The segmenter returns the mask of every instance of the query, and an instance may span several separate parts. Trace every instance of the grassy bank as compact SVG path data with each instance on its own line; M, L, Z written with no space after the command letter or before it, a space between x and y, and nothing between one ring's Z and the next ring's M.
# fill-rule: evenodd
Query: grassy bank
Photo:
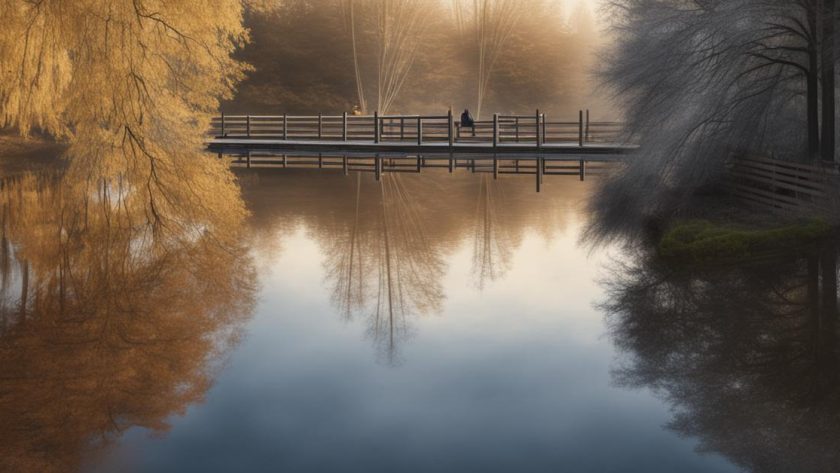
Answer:
M709 220L684 220L675 222L664 234L659 243L658 250L660 256L669 260L690 263L707 263L742 260L758 258L776 253L803 251L812 249L836 233L836 229L825 221L818 219L809 219L797 222L786 222L781 224L756 226L752 225L714 222Z

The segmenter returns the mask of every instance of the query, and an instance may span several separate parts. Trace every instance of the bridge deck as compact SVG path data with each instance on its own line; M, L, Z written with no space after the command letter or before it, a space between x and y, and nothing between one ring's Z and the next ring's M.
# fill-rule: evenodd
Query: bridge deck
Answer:
M241 154L249 152L307 152L344 153L350 154L361 153L458 154L535 155L533 154L580 156L619 156L634 150L634 146L605 143L580 145L576 143L546 143L539 145L532 143L501 143L494 146L492 143L458 142L451 144L444 142L427 142L419 144L407 142L391 141L375 143L370 141L302 140L265 139L241 137L242 138L214 138L208 141L208 149L213 152L228 154Z

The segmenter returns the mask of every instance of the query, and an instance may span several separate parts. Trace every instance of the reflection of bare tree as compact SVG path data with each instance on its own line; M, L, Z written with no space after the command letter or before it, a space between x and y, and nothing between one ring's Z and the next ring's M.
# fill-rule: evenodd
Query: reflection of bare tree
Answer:
M421 221L414 202L399 174L392 174L382 180L381 193L382 218L380 222L381 236L376 242L377 250L377 285L373 315L370 328L373 338L385 351L392 361L397 353L397 338L408 335L406 319L412 314L425 314L439 310L444 296L440 283L444 270L438 247L429 240L425 228L432 223Z
M237 339L240 326L252 309L254 297L254 271L244 249L237 244L236 232L203 222L201 232L183 234L167 229L155 229L145 218L146 203L140 194L103 185L95 197L68 181L26 178L1 190L3 249L0 253L2 297L0 304L0 427L0 471L73 472L105 450L127 429L136 426L164 432L167 418L202 399L224 354ZM196 228L185 221L183 228Z
M511 242L503 222L504 215L503 211L505 200L504 189L498 181L483 173L479 180L479 188L476 211L475 232L473 255L473 272L478 289L483 289L487 281L493 282L502 277L510 268L512 253Z
M445 271L444 256L466 241L473 245L473 271L478 287L503 277L525 233L531 231L548 239L565 228L578 209L576 204L588 184L574 181L574 186L548 186L542 194L535 194L531 176L505 176L497 181L487 174L457 173L450 175L424 169L423 174L385 173L379 183L371 175L357 174L349 178L342 175L293 170L285 172L239 171L251 177L244 180L244 193L252 211L254 232L276 242L302 225L319 240L325 259L326 284L331 290L332 301L346 320L361 315L369 317L370 336L390 360L396 360L399 342L409 335L411 317L439 311L444 297L441 281Z
M329 279L335 282L333 286L332 300L338 306L344 318L350 319L353 313L363 308L366 300L365 296L364 275L365 268L364 253L361 247L362 241L360 217L361 209L361 174L356 174L353 216L349 229L349 238L345 241L337 241L335 247L328 252L329 263L327 269Z
M610 300L605 304L615 344L630 357L627 365L616 371L616 378L624 385L653 388L673 405L675 416L669 427L682 434L698 437L701 450L719 452L746 470L759 472L835 472L840 466L840 382L836 336L836 256L786 258L728 268L668 268L652 257L642 256L637 264L623 267L609 284Z
M399 341L409 335L408 322L411 316L432 313L439 310L443 297L440 281L444 270L439 247L430 240L426 230L430 223L418 211L416 203L400 175L384 175L378 192L362 196L361 179L357 175L352 221L344 234L330 240L331 247L327 249L327 273L333 289L333 300L345 317L349 318L358 313L367 313L369 317L369 334L391 363L397 360Z

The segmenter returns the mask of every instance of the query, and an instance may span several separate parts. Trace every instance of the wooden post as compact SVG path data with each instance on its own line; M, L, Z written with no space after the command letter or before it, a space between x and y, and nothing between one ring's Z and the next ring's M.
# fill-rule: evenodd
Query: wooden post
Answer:
M540 155L539 160L540 174L539 172L540 179L541 184L543 181L546 168L546 164L545 159L543 155Z
M373 118L374 128L374 143L379 143L380 139L379 122L378 111L375 111L374 114Z
M343 141L347 141L348 137L348 117L347 112L343 112L342 119L342 139Z
M585 140L584 137L584 114L582 110L580 110L579 113L579 146L583 148Z
M493 159L493 174L494 180L498 179L499 171L499 164L497 155L494 152Z
M246 167L249 168L251 168L251 151L248 151L247 154L246 159L247 159L246 163Z
M405 119L404 117L400 117L400 141L403 141L404 139L404 135Z
M348 159L348 158L345 154L343 157L343 173L346 177L347 176L349 172ZM346 111L345 114L346 116Z
M288 134L288 118L287 114L283 113L283 121L282 138L284 141L287 140ZM284 159L284 166L285 164L285 157Z
M585 180L586 168L586 164L585 160L581 159L579 162L579 177L580 181L584 181Z
M520 141L519 134L519 117L517 116L516 115L514 124L515 128L515 141L518 143Z
M451 107L448 112L448 143L450 148L454 147L454 126L453 113ZM451 165L450 167L450 173L451 171Z
M547 141L546 134L546 118L544 113L541 115L542 123L542 124L541 145L545 143Z
M225 123L225 115L223 111L221 114L221 136L224 137L226 136Z
M590 133L590 113L589 109L586 110L585 129L584 138L585 142L589 141Z
M536 192L540 193L541 189L542 179L541 170L542 168L540 164L541 159L539 157L535 158L535 164L536 188Z
M422 117L418 116L417 121L417 143L418 145L422 145L422 135L423 131L422 124Z
M323 167L323 158L322 153L319 153L318 156L318 165L319 169Z
M540 129L541 131L540 122L540 113L538 108L535 113L535 137L536 145L538 149L541 148Z
M282 156L282 162L283 168L286 168L287 166L287 156L288 155L284 154Z
M376 154L374 160L375 158L375 177L378 182L380 180L382 167L381 158L378 154Z
M493 120L493 148L497 147L499 142L499 138L498 134L499 130L498 123L499 125L498 118L498 113L494 113Z
M250 139L251 133L251 117L252 116L248 115L246 117L246 134Z
M451 151L450 153L449 158L449 173L452 174L455 166L455 162L454 155Z
M318 115L318 129L317 136L318 140L321 140L322 138L322 115L320 112Z

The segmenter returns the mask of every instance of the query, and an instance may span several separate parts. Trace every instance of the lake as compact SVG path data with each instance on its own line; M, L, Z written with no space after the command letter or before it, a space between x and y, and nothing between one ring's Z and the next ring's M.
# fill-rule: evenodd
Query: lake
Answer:
M619 246L593 248L581 239L589 218L584 203L598 183L565 176L548 178L539 194L531 177L425 169L422 173L385 173L378 183L372 174L293 169L237 170L249 217L242 234L243 254L182 251L184 259L163 258L149 270L130 272L133 291L118 289L106 308L108 324L127 324L113 336L62 344L46 343L47 325L23 336L19 328L4 328L4 364L23 363L25 382L9 375L0 394L5 413L15 412L16 423L3 423L1 436L19 457L20 470L109 472L346 471L384 472L445 471L731 472L758 467L751 455L764 454L758 446L747 447L707 425L710 416L683 395L699 383L707 389L732 384L743 367L734 362L715 371L697 361L716 352L714 342L682 359L687 344L715 331L715 326L692 327L694 335L679 337L688 313L723 313L711 302L698 303L653 327L644 324L651 313L646 278L654 267L641 265L645 272L628 270L643 257ZM23 292L39 272L34 262L31 269L8 270L8 294ZM776 432L777 442L786 438L778 424L755 425L745 416L732 422L749 438L757 431ZM766 386L742 394L764 393L768 410L776 404ZM99 279L121 285L122 271ZM736 395L720 413L740 410ZM814 434L830 443L837 430ZM68 273L95 275L95 270L77 267ZM700 401L714 404L716 394L704 392ZM198 268L174 278L182 265ZM735 307L737 300L711 290ZM802 266L786 262L789 275ZM800 459L793 445L785 456ZM721 358L738 359L727 350Z

